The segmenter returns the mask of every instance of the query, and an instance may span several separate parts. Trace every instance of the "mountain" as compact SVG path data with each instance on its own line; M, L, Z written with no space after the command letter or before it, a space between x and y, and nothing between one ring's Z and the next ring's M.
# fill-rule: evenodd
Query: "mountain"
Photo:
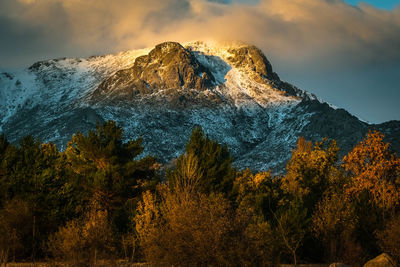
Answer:
M369 129L376 129L383 132L395 151L400 152L400 121L393 121L377 125L365 123L343 109L336 108L320 100L315 96L281 80L262 51L254 46L240 43L221 44L217 43L194 42L183 45L173 42L165 42L151 49L136 50L112 55L83 58L64 58L38 62L26 69L12 73L6 72L0 74L0 128L11 142L16 142L22 137L29 134L48 142L53 142L63 150L73 133L94 128L97 122L113 119L124 127L126 138L144 137L145 153L157 156L161 162L168 163L182 152L193 127L200 125L210 137L228 145L234 158L234 164L240 168L250 167L255 170L271 169L275 172L281 171L300 135L314 142L325 137L336 139L343 155L362 139Z

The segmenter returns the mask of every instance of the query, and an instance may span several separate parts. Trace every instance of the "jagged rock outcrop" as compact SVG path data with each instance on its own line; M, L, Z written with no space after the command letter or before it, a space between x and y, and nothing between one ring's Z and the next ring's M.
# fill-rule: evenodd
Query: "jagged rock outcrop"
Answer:
M261 83L265 82L265 78L271 81L279 81L278 75L273 71L272 66L262 51L258 48L254 46L248 45L250 46L242 46L238 48L231 48L227 51L232 54L232 55L227 58L230 63L237 68L243 69L254 81Z
M141 56L136 59L134 64L131 68L118 71L113 75L100 84L93 94L93 100L97 101L101 100L103 96L113 100L126 100L131 101L140 99L144 96L157 94L161 92L163 97L165 97L172 107L180 106L188 98L195 98L199 93L208 89L214 86L215 80L211 72L200 63L191 52L178 43L174 42L166 42L156 46L148 55ZM216 98L211 98L207 100L219 100Z

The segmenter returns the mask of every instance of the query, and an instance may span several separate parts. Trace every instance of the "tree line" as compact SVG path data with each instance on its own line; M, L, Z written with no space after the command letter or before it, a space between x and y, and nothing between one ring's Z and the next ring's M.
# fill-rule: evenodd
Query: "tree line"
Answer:
M70 266L88 266L115 265L120 258L130 262L146 262L156 266L228 266L273 266L280 263L344 262L358 267L384 251L400 263L400 158L393 152L381 133L372 131L341 160L338 155L339 149L335 141L326 139L313 143L300 137L282 176L274 176L269 172L254 172L248 169L239 170L232 166L232 158L227 147L209 138L199 126L194 129L184 151L170 168L163 167L154 156L143 156L142 139L124 141L122 128L111 120L86 133L76 133L68 143L65 151L59 151L54 144L42 143L30 136L25 137L16 145L9 143L4 135L0 137L0 263L44 260L55 263L61 262Z

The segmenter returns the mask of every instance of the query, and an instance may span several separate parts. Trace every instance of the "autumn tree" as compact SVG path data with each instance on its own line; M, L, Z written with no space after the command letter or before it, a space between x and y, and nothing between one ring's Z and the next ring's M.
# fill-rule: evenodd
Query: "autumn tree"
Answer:
M338 171L336 166L337 162L339 149L334 140L329 141L325 139L312 145L312 143L300 137L297 144L297 148L293 150L291 158L286 167L287 173L282 179L282 188L289 196L291 200L297 200L303 202L310 212L311 212L318 201L322 198L323 194L333 180Z
M273 212L275 212L281 197L282 197L282 191L280 188L281 184L281 180L272 176L270 171L253 173L248 169L246 169L238 173L233 186L233 193L236 197L236 204L238 208L245 207L253 209L257 214L261 216L266 220L274 220Z
M47 248L53 259L58 261L62 261L73 266L77 266L82 265L85 263L87 256L87 251L84 246L84 242L82 236L82 231L81 226L79 220L76 219L71 221L66 222L65 226L60 228L56 233L50 235L49 240L47 243Z
M60 227L59 231L50 236L48 243L48 249L55 259L64 261L72 266L98 266L98 259L109 260L115 255L115 242L111 225L110 225L107 211L101 208L98 203L92 202L88 211L84 214L82 218L78 218L68 222L65 227Z
M235 223L236 233L232 243L234 246L233 253L236 257L232 256L232 263L229 265L248 266L275 266L279 263L282 247L279 236L273 227L270 222L260 219L253 215L246 215L244 221L240 220L240 215L237 210Z
M148 262L157 265L164 264L178 266L205 265L210 265L219 266L228 264L230 244L229 239L233 221L232 212L227 201L220 196L215 195L195 194L188 195L187 192L173 192L169 190L163 198L161 202L157 204L153 196L148 193L144 195L143 202L138 207L138 211L136 217L136 227L141 244Z
M399 205L400 197L400 158L395 155L389 148L389 143L385 143L383 134L376 131L370 131L365 139L353 148L343 159L343 165L346 171L348 171L351 180L346 189L346 193L350 196L360 196L364 191L370 196L373 203L384 210L392 210Z
M233 253L236 257L235 261L241 266L273 266L278 263L283 249L283 245L279 233L274 226L272 215L275 211L278 195L275 182L280 179L272 179L270 172L262 172L254 174L248 169L242 172L235 180L234 190L236 197L235 209L234 236L231 241L235 248Z
M361 253L359 250L358 254L351 254L348 252L354 252L358 245L355 242L354 237L354 233L358 220L354 207L347 196L342 193L333 192L329 192L318 204L312 218L312 229L315 236L321 240L325 246L326 258L332 262L345 262L349 264L355 261L361 262Z
M196 265L231 266L251 266L255 265L268 266L273 265L275 257L279 249L276 236L270 224L263 219L261 208L257 208L257 199L264 197L262 188L270 177L269 173L260 174L249 186L253 188L247 192L245 183L250 182L249 180L240 179L238 205L236 211L222 193L212 193L206 194L200 190L201 186L199 179L203 173L199 170L197 161L189 154L181 158L183 164L173 172L177 175L168 186L160 186L157 194L146 192L138 207L135 219L136 231L147 261L155 265L168 265L187 266ZM255 199L243 196L247 194L251 195L259 190L259 195Z

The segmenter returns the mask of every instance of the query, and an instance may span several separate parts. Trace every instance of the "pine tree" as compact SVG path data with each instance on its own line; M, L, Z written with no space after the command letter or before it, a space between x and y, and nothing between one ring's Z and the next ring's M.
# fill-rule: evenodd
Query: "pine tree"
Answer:
M143 152L142 139L131 140L126 142L123 141L123 132L122 128L112 121L107 121L102 125L98 124L96 130L90 130L87 135L81 133L77 133L68 144L65 154L71 169L78 177L82 186L83 191L86 196L83 205L87 204L91 201L95 201L105 208L113 218L119 230L122 232L129 222L127 212L124 207L128 200L132 203L136 203L143 190L154 187L158 178L157 171L159 166L154 157L149 156L139 159L136 158Z
M224 146L206 136L201 127L197 127L193 129L189 142L187 143L185 153L178 158L176 167L172 172L168 174L168 180L173 184L180 174L180 170L184 168L182 165L187 164L187 160L189 157L194 158L197 162L198 174L202 176L199 180L199 190L206 193L215 192L222 192L227 194L231 192L235 175L235 170L232 166L232 158L228 150L227 146Z

